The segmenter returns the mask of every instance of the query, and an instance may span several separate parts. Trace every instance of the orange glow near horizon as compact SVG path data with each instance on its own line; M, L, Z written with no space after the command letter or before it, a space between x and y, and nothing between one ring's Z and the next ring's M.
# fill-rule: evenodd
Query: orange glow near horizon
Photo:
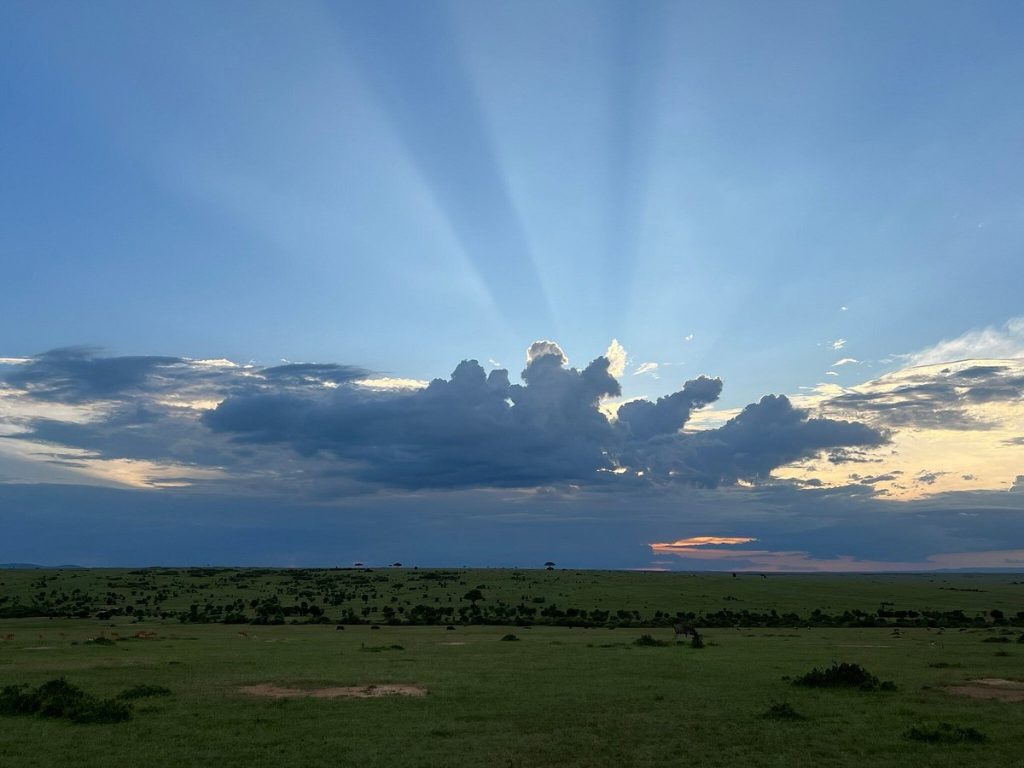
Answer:
M649 545L654 552L663 552L690 551L698 547L713 545L740 545L755 542L757 538L747 537L729 537L707 536L699 536L682 539L672 542L653 543Z

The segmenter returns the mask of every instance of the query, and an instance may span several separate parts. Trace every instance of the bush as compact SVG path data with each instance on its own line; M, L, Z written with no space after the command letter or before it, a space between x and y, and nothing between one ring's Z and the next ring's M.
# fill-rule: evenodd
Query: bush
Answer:
M995 637L990 637L984 638L982 642L989 643L999 643L999 644L1011 642L1009 638L1004 636L999 636Z
M404 650L404 647L396 644L392 645L368 646L362 643L359 650L363 652L373 652L396 651Z
M520 639L514 634L506 634L499 639L502 641L519 641Z
M665 641L656 639L649 634L644 634L633 641L633 645L644 647L660 647L669 645L669 643Z
M772 704L762 715L763 718L778 720L804 720L806 718L795 710L788 702Z
M102 635L83 642L83 644L88 644L106 646L110 646L115 645L115 641L114 641Z
M24 685L16 686L7 686L0 691L0 714L11 715L38 715L44 717L68 719L76 723L112 723L125 721L131 718L131 706L115 699L102 699L86 693L77 687L60 678L45 683L33 690Z
M949 723L941 722L935 727L913 726L902 735L907 739L930 743L979 743L985 741L987 737L979 731L970 727L953 726Z
M858 688L862 690L875 690L880 689L888 691L895 690L895 684L890 681L882 683L872 674L859 665L844 662L834 663L831 667L821 670L815 667L809 672L794 679L792 684L807 687L836 688Z
M161 686L141 684L128 689L120 693L116 698L122 700L134 700L144 698L164 696L168 696L172 695L172 691L165 687Z

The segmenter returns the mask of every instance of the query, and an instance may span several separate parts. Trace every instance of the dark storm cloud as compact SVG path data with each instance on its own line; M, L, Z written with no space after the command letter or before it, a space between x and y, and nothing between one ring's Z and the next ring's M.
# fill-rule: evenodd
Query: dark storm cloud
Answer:
M361 480L397 487L521 486L588 478L598 468L611 466L601 449L612 440L612 428L597 407L601 397L620 394L617 381L608 373L608 361L600 357L581 371L563 366L560 354L543 354L533 359L523 373L524 385L512 385L503 369L486 374L477 361L462 361L449 380L437 379L419 392L386 395L344 388L314 394L264 394L229 398L202 419L213 431L232 434L239 441L287 444L305 456L325 451L352 464L352 472Z
M370 375L370 371L359 367L333 364L299 363L292 363L260 369L260 373L263 377L276 381L288 381L308 383L331 381L336 383L364 378Z
M347 365L296 363L264 367L166 357L108 357L87 349L58 350L38 356L8 372L5 381L18 399L92 405L84 417L66 420L41 416L37 407L11 423L21 431L3 438L51 446L77 466L92 460L129 459L220 470L293 489L299 484L314 494L333 495L376 489L435 489L566 486L614 488L685 484L713 487L743 480L765 481L775 467L825 451L877 446L886 440L883 433L863 424L811 417L784 397L766 396L718 429L682 433L693 411L717 400L723 382L705 376L689 381L678 391L652 402L634 401L621 406L618 420L609 420L600 409L602 400L622 394L607 357L599 357L581 369L569 367L564 353L553 341L532 344L520 383L511 383L506 370L485 371L475 360L462 361L448 379L436 379L422 389L386 392L361 383L368 371Z
M34 398L71 403L118 397L127 392L140 391L151 375L182 363L181 359L173 357L141 356L107 357L101 355L99 350L87 347L70 347L53 350L33 357L28 362L15 366L0 379L9 386L25 390Z
M722 380L702 376L697 379L686 382L683 390L660 398L656 401L639 400L626 403L618 410L618 420L629 428L632 437L636 439L646 439L657 435L674 433L689 420L691 412L717 400L722 390Z
M810 458L821 451L838 446L877 446L886 443L886 434L861 423L823 418L810 418L808 411L794 407L786 396L767 395L755 404L748 405L741 413L719 428L670 438L655 439L635 448L637 458L648 466L655 476L685 481L708 487L734 483L739 480L754 482L766 480L774 468L802 459Z
M262 394L230 397L202 418L214 432L230 434L239 442L286 444L305 456L326 452L344 461L358 479L385 486L409 488L448 488L482 486L532 486L560 483L678 482L714 486L745 480L766 479L775 467L836 446L876 446L885 441L883 433L859 423L810 418L807 412L793 407L785 397L767 396L718 429L690 434L680 433L693 410L716 400L722 388L721 381L703 377L686 382L682 390L653 402L636 402L622 406L617 422L609 422L598 408L601 398L620 394L618 382L608 373L609 361L600 356L582 370L566 367L560 348L531 347L532 356L522 375L524 385L510 385L506 371L485 372L476 361L463 361L448 380L438 379L419 392L376 396L342 387L321 393Z

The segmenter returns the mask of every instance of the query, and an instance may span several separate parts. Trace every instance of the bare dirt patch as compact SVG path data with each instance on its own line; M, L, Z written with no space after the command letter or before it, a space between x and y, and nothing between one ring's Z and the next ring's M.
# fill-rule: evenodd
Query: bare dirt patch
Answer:
M319 688L298 688L278 686L270 684L241 687L240 691L249 695L273 698L373 698L391 696L406 696L421 697L427 695L427 690L420 686L405 684L376 684L361 686L327 687Z
M978 699L990 699L1013 702L1024 702L1024 681L995 678L983 678L968 681L952 686L947 686L944 690L949 693L966 696Z
M467 644L463 641L453 641L449 642L441 642L437 644L445 646L462 646Z

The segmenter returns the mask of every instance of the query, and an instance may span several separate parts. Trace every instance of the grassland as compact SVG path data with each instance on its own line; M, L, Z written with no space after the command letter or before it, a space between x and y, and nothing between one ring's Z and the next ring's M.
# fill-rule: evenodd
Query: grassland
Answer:
M7 766L451 766L1018 766L1024 751L1021 703L952 696L945 688L977 678L1021 678L1024 653L1017 616L1024 607L1024 578L1010 575L833 576L690 575L575 571L443 571L379 569L368 571L0 571L0 607L27 606L61 612L87 594L86 618L0 618L0 685L39 684L60 677L98 697L113 697L135 686L167 687L172 695L134 699L128 722L89 726L36 716L0 716L0 765ZM389 683L422 686L426 697L269 699L245 694L241 688L265 683L302 689ZM793 686L796 676L836 661L854 662L896 685L896 691L834 690ZM777 626L703 626L704 649L677 644L656 613L720 616L722 610L778 619ZM487 603L608 612L604 624L563 626L564 616L539 617L527 627L477 624ZM910 611L918 616L886 619L886 626L828 626L808 620L816 609L830 617ZM403 615L417 605L453 606L456 621L408 626ZM932 744L909 734L982 733L983 740ZM961 612L963 627L908 626L931 612L941 622ZM206 606L239 606L238 624L216 622ZM771 706L785 703L805 719L766 719ZM292 611L261 615L257 609L271 600ZM337 618L354 613L364 622L335 630ZM650 648L633 643L644 633L667 644ZM476 604L482 610L461 623L457 609ZM787 627L786 614L802 618Z

